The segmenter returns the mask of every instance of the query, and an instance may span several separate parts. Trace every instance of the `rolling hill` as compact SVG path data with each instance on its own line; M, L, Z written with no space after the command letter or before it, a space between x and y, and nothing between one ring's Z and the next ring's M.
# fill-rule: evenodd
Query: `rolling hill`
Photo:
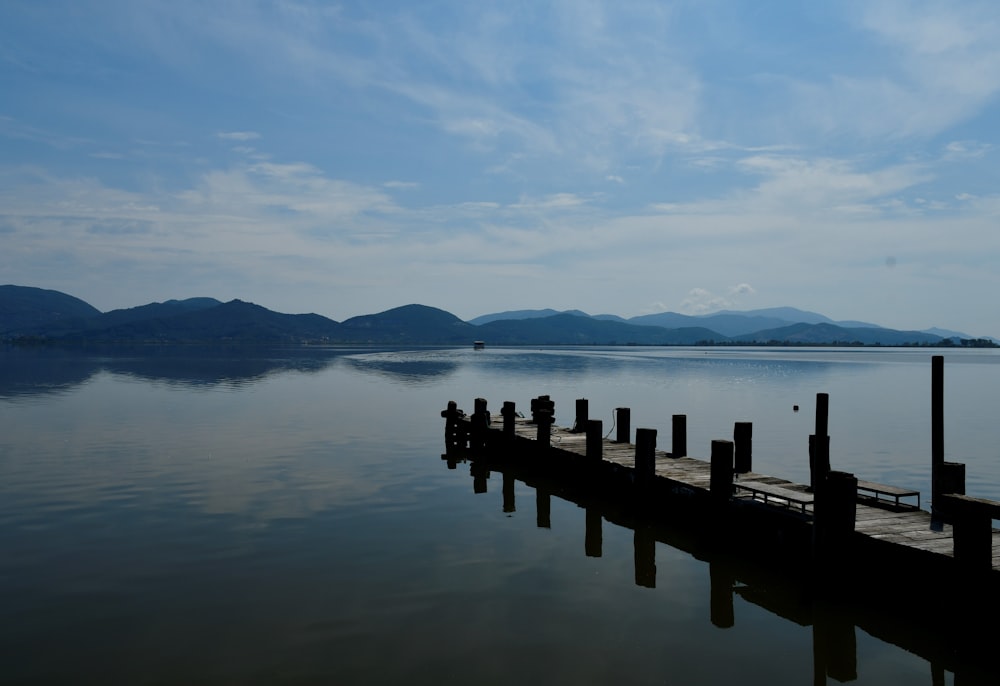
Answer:
M818 314L792 308L773 308L740 313L729 311L699 316L665 313L625 319L612 315L591 316L582 311L526 310L486 315L467 322L442 309L414 303L377 313L350 318L340 323L317 314L282 314L239 299L224 303L208 297L172 300L102 313L84 301L63 293L25 286L0 286L0 340L19 343L211 343L433 345L469 345L474 340L485 340L491 345L874 345L993 345L993 341L939 335L928 331L897 331L862 322L835 322Z

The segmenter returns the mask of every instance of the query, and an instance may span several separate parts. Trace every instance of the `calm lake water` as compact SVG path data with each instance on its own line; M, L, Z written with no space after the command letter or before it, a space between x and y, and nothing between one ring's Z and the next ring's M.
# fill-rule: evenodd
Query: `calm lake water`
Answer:
M493 349L382 351L307 348L271 350L181 348L77 351L0 349L0 683L396 684L822 684L821 661L848 663L831 669L830 682L851 677L859 684L998 683L1000 672L967 674L961 658L932 656L933 635L906 639L849 622L851 655L819 656L816 628L737 593L730 627L712 621L710 563L660 540L655 543L655 583L637 584L635 531L604 520L599 556L585 548L586 515L578 506L553 496L542 527L534 488L493 474L486 492L475 494L468 464L447 469L440 412L451 399L470 412L475 397L486 397L494 411L510 399L526 412L531 398L547 393L555 400L557 425L572 425L575 398L588 398L591 414L611 430L614 407L630 407L634 427L657 428L661 447L669 449L672 414L687 414L689 453L707 457L712 438L731 438L734 421L752 421L755 471L808 483L808 435L813 432L816 393L829 393L832 467L866 478L920 489L929 506L931 354L929 350L597 348ZM945 350L945 459L967 463L967 493L1000 500L1000 431L995 394L1000 385L1000 353Z

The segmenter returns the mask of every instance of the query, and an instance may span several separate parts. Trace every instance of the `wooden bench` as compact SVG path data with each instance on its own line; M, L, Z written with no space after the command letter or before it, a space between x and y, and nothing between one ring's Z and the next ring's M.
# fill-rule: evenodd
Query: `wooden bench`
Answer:
M734 487L740 491L746 491L752 499L762 499L765 504L773 503L782 504L787 507L798 507L803 514L807 514L807 509L813 505L814 497L812 493L799 491L773 484L753 481L734 482Z
M857 485L857 489L860 495L872 498L876 501L880 501L883 497L886 499L893 499L896 507L901 505L900 498L916 497L916 504L908 503L902 503L920 509L920 491L908 489L868 481L858 480Z

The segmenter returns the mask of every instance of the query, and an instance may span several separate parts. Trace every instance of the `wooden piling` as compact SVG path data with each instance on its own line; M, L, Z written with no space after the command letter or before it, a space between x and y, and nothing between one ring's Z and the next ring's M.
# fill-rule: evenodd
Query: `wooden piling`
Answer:
M645 488L651 484L655 476L655 454L657 430L649 428L637 428L636 433L635 456L635 475L636 485Z
M851 473L831 470L821 479L815 492L814 511L814 552L816 560L821 564L821 572L833 571L848 563L852 539L855 527L857 504L857 478Z
M931 482L932 510L937 515L940 497L944 492L941 472L945 457L944 444L944 358L941 354L932 356L931 389Z
M752 471L752 422L736 422L734 426L734 471L739 474L744 474Z
M827 393L817 393L816 400L816 409L815 432L809 438L810 489L814 492L818 490L820 482L830 470L830 438L828 434L828 417L829 397Z
M588 420L586 427L586 457L589 463L599 463L603 458L603 422L600 420Z
M445 432L446 453L449 454L466 449L468 437L465 423L458 420L464 415L458 408L456 401L448 401L446 409L441 412L441 416L446 419Z
M710 496L713 503L716 507L725 507L729 502L733 493L733 473L734 445L732 441L724 440L712 440L711 445L710 470Z
M676 414L672 416L672 449L671 453L673 457L682 457L687 455L687 416L683 414Z
M1000 502L958 494L941 494L941 505L953 527L953 553L956 561L967 571L984 574L992 569L993 548L993 538L992 519L1000 519Z
M587 423L589 419L589 407L588 400L584 398L582 399L577 399L575 407L576 412L575 421L572 430L575 433L581 433L586 431Z
M505 443L513 443L516 437L516 433L515 429L517 416L515 403L511 401L504 401L501 411L503 418L503 435Z
M631 435L630 418L630 408L624 407L615 408L616 417L615 421L616 427L616 441L619 443L629 443Z
M475 398L474 403L475 409L471 419L471 448L477 450L481 450L485 448L487 442L490 419L490 415L487 408L487 400L483 398Z
M548 420L551 424L555 419L554 410L554 403L548 395L542 395L531 400L531 406L532 422L536 422L538 413L543 412L548 413Z

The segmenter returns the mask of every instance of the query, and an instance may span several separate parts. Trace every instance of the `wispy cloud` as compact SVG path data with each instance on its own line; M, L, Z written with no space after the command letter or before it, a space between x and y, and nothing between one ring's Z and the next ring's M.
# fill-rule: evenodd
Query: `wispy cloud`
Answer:
M216 134L217 137L224 140L243 141L257 140L261 137L259 133L250 131L234 131L230 132L220 132Z

